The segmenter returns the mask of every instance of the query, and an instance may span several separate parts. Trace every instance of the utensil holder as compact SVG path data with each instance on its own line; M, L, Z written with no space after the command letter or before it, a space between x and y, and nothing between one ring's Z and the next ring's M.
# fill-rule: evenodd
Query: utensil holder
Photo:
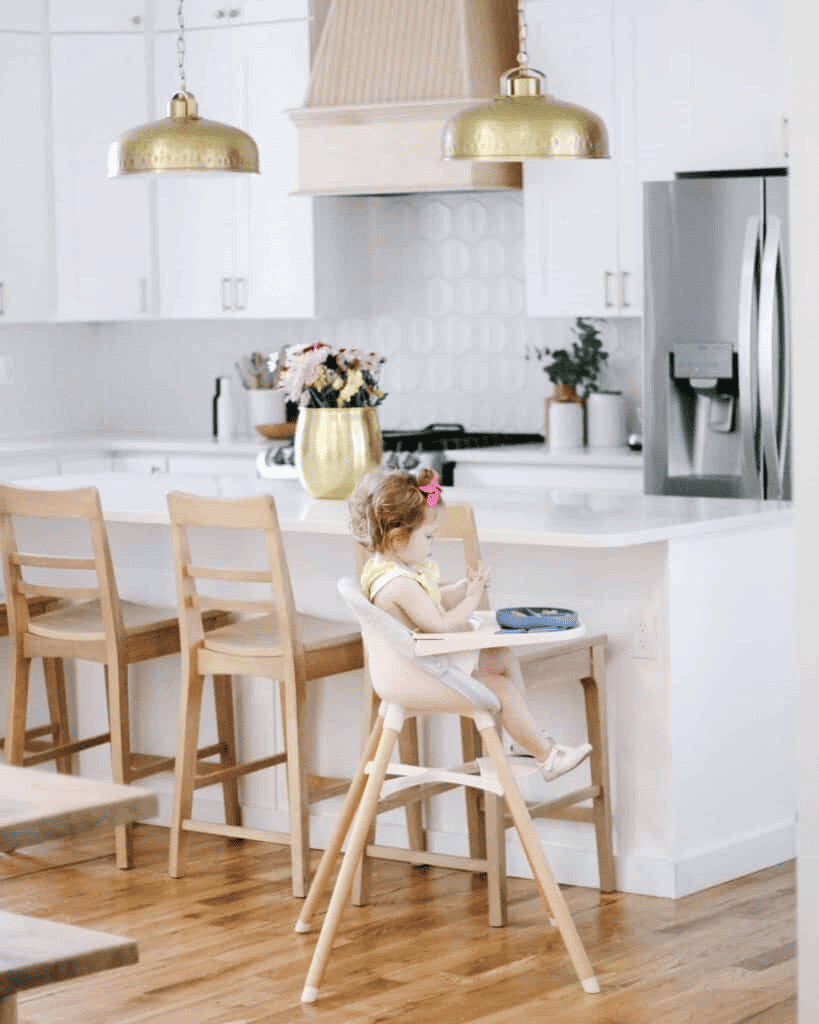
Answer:
M247 394L250 421L252 426L256 427L273 424L284 423L286 419L285 398L283 392L277 389L248 389Z

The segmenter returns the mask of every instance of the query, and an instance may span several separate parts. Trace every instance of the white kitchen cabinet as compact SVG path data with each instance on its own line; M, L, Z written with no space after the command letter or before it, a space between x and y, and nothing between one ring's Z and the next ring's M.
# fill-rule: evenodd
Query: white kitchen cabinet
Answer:
M142 32L145 24L146 10L146 0L49 0L49 22L51 30L55 32L120 32L125 31Z
M643 493L643 474L642 465L623 467L588 466L563 464L547 465L517 464L512 460L507 464L492 462L456 462L453 478L456 487L504 488L529 487L541 490L575 492L597 491Z
M58 320L115 320L147 316L151 305L151 265L149 186L146 176L107 179L107 153L110 143L124 131L148 120L145 33L69 33L51 35L52 101Z
M602 117L608 128L611 158L595 160L551 159L524 163L524 200L526 231L527 310L531 316L639 316L642 304L641 243L639 228L639 192L634 143L633 99L627 22L619 19L614 0L588 0L580 5L570 0L552 0L527 4L530 63L547 75L547 91L560 99L589 108Z
M309 0L235 0L231 4L217 0L187 0L184 6L184 21L186 29L204 28L225 25L259 23L307 18L309 14ZM161 31L177 30L176 3L159 4L156 14L156 28Z
M41 32L45 22L45 15L42 0L25 0L25 2L12 3L8 2L0 4L0 32Z
M189 90L196 96L201 116L238 126L253 136L259 148L261 175L167 176L157 182L158 207L159 315L170 317L229 317L301 318L315 315L315 292L312 199L289 195L297 185L295 129L285 110L301 104L309 75L309 30L306 18L257 25L229 25L186 30L186 76ZM157 101L164 106L176 86L176 36L172 33L158 33L155 52Z
M51 185L48 168L47 46L41 33L0 32L0 120L7 143L0 165L0 324L10 321L45 321L50 317L52 300L50 191Z
M128 472L148 475L167 474L169 469L169 458L164 454L150 453L115 452L112 458L112 470L119 472Z

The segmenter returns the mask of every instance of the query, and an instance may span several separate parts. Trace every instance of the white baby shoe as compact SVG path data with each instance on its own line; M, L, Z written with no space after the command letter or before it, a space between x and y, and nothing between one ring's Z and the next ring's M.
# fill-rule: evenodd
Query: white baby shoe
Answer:
M543 737L552 744L550 752L546 759L542 761L536 761L537 766L544 780L551 781L572 770L585 760L592 751L592 746L587 743L574 747L570 747L556 743L552 737Z

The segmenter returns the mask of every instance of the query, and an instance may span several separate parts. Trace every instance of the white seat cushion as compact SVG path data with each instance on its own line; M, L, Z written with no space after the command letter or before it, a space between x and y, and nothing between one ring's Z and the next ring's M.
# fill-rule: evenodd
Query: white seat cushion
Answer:
M265 615L217 628L206 633L204 644L205 648L217 653L264 657L276 656L282 652L281 632L275 615ZM305 650L318 650L358 640L361 634L354 623L297 613L302 645Z
M65 607L44 614L31 619L29 625L29 633L46 638L96 641L103 640L105 636L104 624L99 600L95 600ZM173 609L127 601L120 602L125 630L128 635L133 636L161 627L172 626L177 623L177 611Z

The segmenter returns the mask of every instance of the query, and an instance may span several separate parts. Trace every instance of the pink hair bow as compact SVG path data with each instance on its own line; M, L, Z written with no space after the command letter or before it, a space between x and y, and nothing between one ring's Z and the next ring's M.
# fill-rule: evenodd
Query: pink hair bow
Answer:
M421 491L427 494L427 505L431 507L437 503L441 495L441 487L437 473L435 473L432 481L427 485L419 485Z

